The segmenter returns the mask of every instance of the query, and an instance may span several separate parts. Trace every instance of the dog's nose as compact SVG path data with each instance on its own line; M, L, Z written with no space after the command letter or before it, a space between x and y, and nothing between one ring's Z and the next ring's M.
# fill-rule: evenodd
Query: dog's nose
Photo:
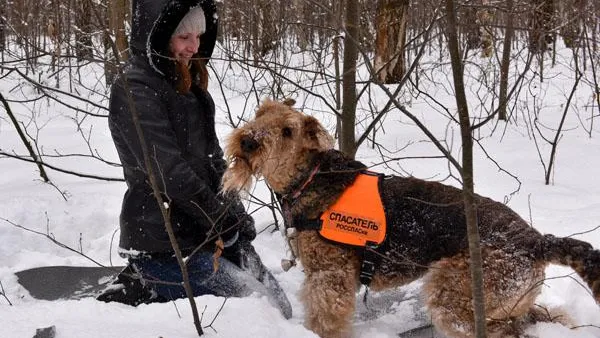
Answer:
M251 153L256 150L259 147L259 143L251 137L249 136L243 136L241 140L241 148L243 152L247 153Z

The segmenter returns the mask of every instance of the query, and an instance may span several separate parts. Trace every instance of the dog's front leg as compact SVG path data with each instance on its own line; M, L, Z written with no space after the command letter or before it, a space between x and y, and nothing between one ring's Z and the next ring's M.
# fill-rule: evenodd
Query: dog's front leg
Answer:
M351 324L355 308L356 276L354 271L341 270L314 271L307 273L302 292L302 299L304 303L306 313L305 322L305 326L316 333L323 338L334 338L349 337L351 332Z

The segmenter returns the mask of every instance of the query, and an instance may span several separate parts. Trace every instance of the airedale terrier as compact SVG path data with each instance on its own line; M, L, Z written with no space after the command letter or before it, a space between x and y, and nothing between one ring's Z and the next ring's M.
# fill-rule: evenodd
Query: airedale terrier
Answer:
M424 276L423 297L436 329L451 337L472 337L474 331L468 248L462 190L453 187L410 177L378 177L377 184L387 230L384 240L373 245L372 241L366 242L367 247L338 243L323 233L323 215L341 200L344 192L353 187L367 168L362 163L348 158L333 148L333 139L316 119L293 109L291 100L283 103L267 100L257 110L255 119L233 131L227 141L225 152L231 163L223 178L223 192L248 189L254 178L262 177L278 196L282 205L286 226L299 229L296 239L297 251L305 273L305 279L301 296L306 312L305 325L322 337L344 337L349 335L355 306L355 294L364 278L373 291L400 286ZM488 334L493 337L515 336L522 332L524 325L540 319L533 305L545 277L545 267L550 263L565 265L574 269L589 286L596 301L600 303L600 252L584 241L541 234L504 204L476 195L477 213L482 248L486 313ZM335 213L328 214L337 226L341 225L357 233L380 227L366 217L361 217L362 206L380 198L371 196L354 204L348 216Z

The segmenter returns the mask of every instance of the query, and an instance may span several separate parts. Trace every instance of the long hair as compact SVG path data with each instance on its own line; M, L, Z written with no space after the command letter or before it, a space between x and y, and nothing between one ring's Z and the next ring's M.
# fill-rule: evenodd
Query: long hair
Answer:
M176 88L178 92L184 94L189 92L193 83L194 84L205 91L208 87L208 79L209 75L206 63L207 63L206 59L197 58L193 58L189 65L175 60L176 67L177 79Z

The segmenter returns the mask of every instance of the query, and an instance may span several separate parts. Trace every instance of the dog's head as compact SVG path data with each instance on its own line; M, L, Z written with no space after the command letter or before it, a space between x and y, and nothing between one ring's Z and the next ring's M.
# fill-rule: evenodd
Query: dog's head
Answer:
M307 168L309 155L313 153L333 149L334 140L320 123L315 118L302 113L293 108L294 101L289 99L282 102L268 100L264 101L257 109L255 118L242 127L235 129L226 140L225 152L229 165L223 179L223 188L224 192L248 190L252 183L252 178L264 177L268 184L277 192L282 192L298 174Z

